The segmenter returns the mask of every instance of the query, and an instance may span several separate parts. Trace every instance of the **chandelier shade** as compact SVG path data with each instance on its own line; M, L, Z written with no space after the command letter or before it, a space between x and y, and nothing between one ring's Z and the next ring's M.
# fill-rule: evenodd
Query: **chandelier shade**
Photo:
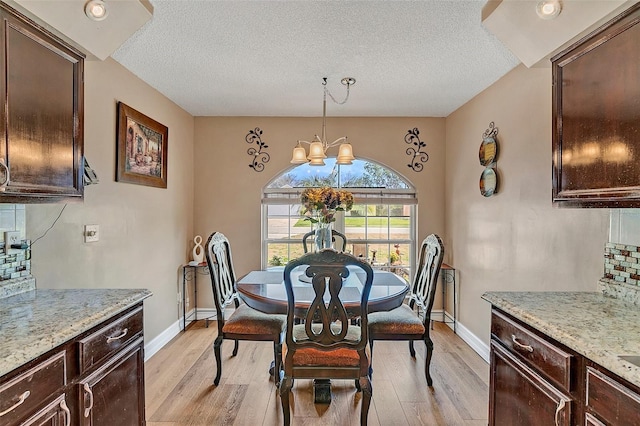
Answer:
M347 137L341 137L330 143L326 139L326 99L327 93L337 104L344 104L348 99L350 86L355 84L355 79L350 77L341 79L342 84L347 86L347 94L343 102L336 102L326 87L327 78L323 79L324 92L323 103L323 111L322 136L315 135L315 138L311 142L299 140L292 153L291 164L300 164L307 163L313 166L325 166L324 159L327 158L326 151L331 148L339 145L337 160L337 164L346 165L350 165L355 158L353 154L353 148L347 141ZM302 144L309 144L309 152L308 157L305 149Z

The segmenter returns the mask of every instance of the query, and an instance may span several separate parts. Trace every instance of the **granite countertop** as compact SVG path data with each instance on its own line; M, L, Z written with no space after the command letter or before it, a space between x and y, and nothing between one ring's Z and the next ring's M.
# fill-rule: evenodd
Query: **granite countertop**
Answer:
M112 316L127 309L151 295L150 291L142 289L75 289L71 290L53 289L36 289L0 299L0 377L95 326Z
M640 367L620 359L617 355L640 355L640 311L636 305L595 292L488 292L481 297L496 307L508 313L612 372L640 387Z

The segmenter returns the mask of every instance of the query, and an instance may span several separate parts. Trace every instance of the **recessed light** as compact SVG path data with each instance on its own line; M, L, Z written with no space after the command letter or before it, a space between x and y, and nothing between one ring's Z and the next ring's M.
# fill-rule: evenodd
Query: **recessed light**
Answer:
M559 0L545 0L537 3L536 8L536 12L539 17L546 20L555 18L559 15L562 9L562 6Z
M107 18L108 13L107 8L105 4L102 0L91 0L86 3L84 10L87 17L95 21L101 21Z

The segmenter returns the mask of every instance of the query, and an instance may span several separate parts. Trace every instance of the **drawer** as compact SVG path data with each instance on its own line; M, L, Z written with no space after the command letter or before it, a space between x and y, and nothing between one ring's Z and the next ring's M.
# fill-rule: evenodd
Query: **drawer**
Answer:
M11 380L0 386L0 425L15 425L19 420L35 412L38 407L60 389L66 385L66 374L65 351L61 351Z
M570 383L571 364L573 356L557 347L550 342L528 330L500 312L493 309L492 313L491 330L492 334L505 346L525 360L544 375L571 392Z
M594 413L606 424L617 425L638 424L640 409L640 395L612 378L591 367L587 367L586 390L586 400L587 410Z
M98 364L110 355L125 347L133 339L141 334L143 330L143 315L142 306L128 313L111 321L97 331L78 341L79 349L79 364L80 372L83 373L93 366Z

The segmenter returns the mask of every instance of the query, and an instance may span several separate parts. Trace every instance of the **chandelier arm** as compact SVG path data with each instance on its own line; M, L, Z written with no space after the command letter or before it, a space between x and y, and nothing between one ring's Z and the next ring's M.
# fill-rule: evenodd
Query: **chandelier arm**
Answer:
M336 146L341 143L344 142L346 142L347 138L346 136L342 137L341 137L330 143L328 143L326 144L326 148L330 148Z

